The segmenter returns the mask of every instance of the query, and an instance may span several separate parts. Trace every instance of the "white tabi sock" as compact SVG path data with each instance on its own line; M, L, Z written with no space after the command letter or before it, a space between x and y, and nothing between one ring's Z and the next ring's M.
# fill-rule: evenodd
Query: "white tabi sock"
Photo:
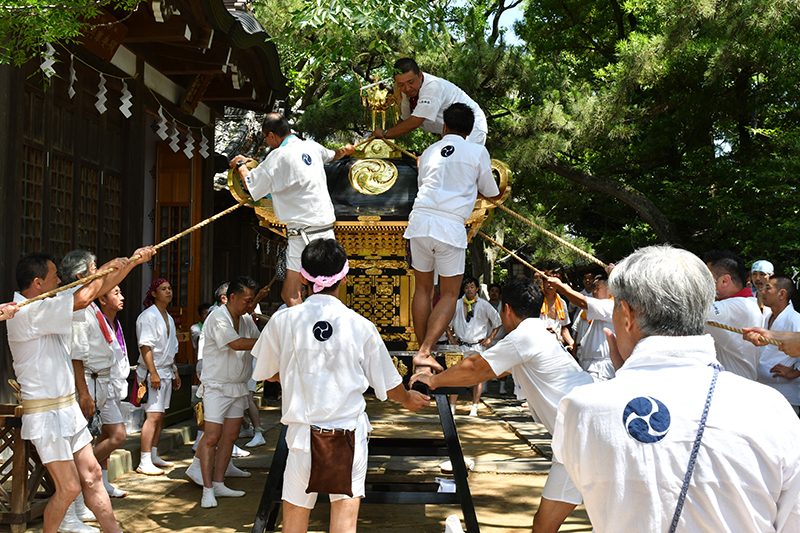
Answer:
M232 489L228 488L223 482L212 482L213 489L215 497L241 497L245 495L245 491L239 491Z
M153 446L151 449L151 459L153 464L158 467L170 467L174 466L174 463L165 460L159 457L157 451L157 447Z
M149 475L157 475L164 474L164 471L154 465L152 461L152 456L151 452L141 452L140 457L140 462L138 467L137 472Z
M203 487L203 491L201 501L201 508L213 508L218 506L215 496L215 492L213 487Z

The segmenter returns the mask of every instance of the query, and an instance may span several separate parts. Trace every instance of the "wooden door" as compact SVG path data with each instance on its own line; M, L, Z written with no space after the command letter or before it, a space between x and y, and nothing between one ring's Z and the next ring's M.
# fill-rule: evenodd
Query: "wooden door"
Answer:
M202 159L197 155L189 160L182 151L174 153L166 142L159 144L156 192L155 225L156 231L155 242L161 242L200 222ZM167 279L173 288L173 299L168 309L175 322L180 347L176 362L183 363L195 363L195 357L190 338L190 326L198 321L197 306L200 301L200 265L198 260L200 256L200 237L199 230L160 249L155 258L154 276Z

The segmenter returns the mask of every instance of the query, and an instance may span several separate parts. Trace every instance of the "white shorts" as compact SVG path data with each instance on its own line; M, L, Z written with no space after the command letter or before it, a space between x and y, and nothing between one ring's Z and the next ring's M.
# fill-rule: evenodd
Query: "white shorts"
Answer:
M118 398L107 398L107 399L104 405L101 409L101 417L103 425L107 425L119 424L124 422L121 412L121 400Z
M301 266L301 255L306 246L305 240L301 237L288 238L287 259L287 269L297 272L300 272ZM308 235L309 241L320 239L335 239L335 235L333 229L322 233ZM316 228L314 227L309 227L310 231Z
M282 499L294 505L308 509L313 509L317 498L317 493L305 493L310 478L311 458L311 453L296 449L289 449L284 479ZM368 439L364 438L356 442L352 473L352 488L353 498L360 498L365 496L365 480L367 471L368 455ZM332 494L328 496L331 502L351 498L343 494Z
M41 459L43 464L59 461L74 461L74 454L91 443L93 438L85 425L79 432L72 436L56 438L55 440L48 440L36 438L31 439Z
M558 501L578 505L582 503L582 496L572 481L568 474L564 465L553 460L551 468L542 493L542 497L552 501Z
M109 395L110 381L108 377L102 378L92 379L90 374L86 372L85 377L87 387L91 396L95 402L98 409L101 409L106 402Z
M231 397L225 396L221 390L205 388L203 395L203 413L205 421L222 425L225 419L233 419L242 417L247 406L247 396Z
M161 378L160 380L161 386L159 390L155 390L151 387L149 375L147 380L148 388L148 402L144 405L146 412L156 412L163 413L169 408L172 392L172 378Z
M466 250L429 237L411 237L410 241L412 269L422 272L431 272L435 269L439 276L448 277L463 275L465 270Z

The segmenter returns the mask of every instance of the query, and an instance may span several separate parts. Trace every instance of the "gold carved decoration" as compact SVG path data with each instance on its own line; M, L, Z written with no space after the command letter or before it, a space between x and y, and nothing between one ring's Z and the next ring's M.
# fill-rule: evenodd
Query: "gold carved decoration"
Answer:
M450 368L459 362L464 359L464 354L461 352L446 352L443 354L445 359L446 368Z
M363 144L357 147L355 152L352 157L359 159L373 158L378 159L384 159L401 158L403 153L399 150L391 147L381 139L374 139L368 143Z
M376 159L365 159L352 165L349 171L349 179L351 184L355 190L362 194L369 195L379 195L389 190L396 182L398 175L397 167L392 163L388 161Z
M392 360L397 370L401 377L405 377L408 373L408 367L399 359L395 356L392 356Z

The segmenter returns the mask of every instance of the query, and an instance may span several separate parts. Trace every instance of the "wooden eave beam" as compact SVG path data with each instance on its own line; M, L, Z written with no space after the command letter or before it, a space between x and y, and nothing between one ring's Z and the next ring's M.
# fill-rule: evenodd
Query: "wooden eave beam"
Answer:
M159 23L152 19L139 20L136 24L131 24L123 43L148 43L152 42L169 43L194 43L199 41L201 36L201 28L192 28L183 17L174 16L163 23Z

